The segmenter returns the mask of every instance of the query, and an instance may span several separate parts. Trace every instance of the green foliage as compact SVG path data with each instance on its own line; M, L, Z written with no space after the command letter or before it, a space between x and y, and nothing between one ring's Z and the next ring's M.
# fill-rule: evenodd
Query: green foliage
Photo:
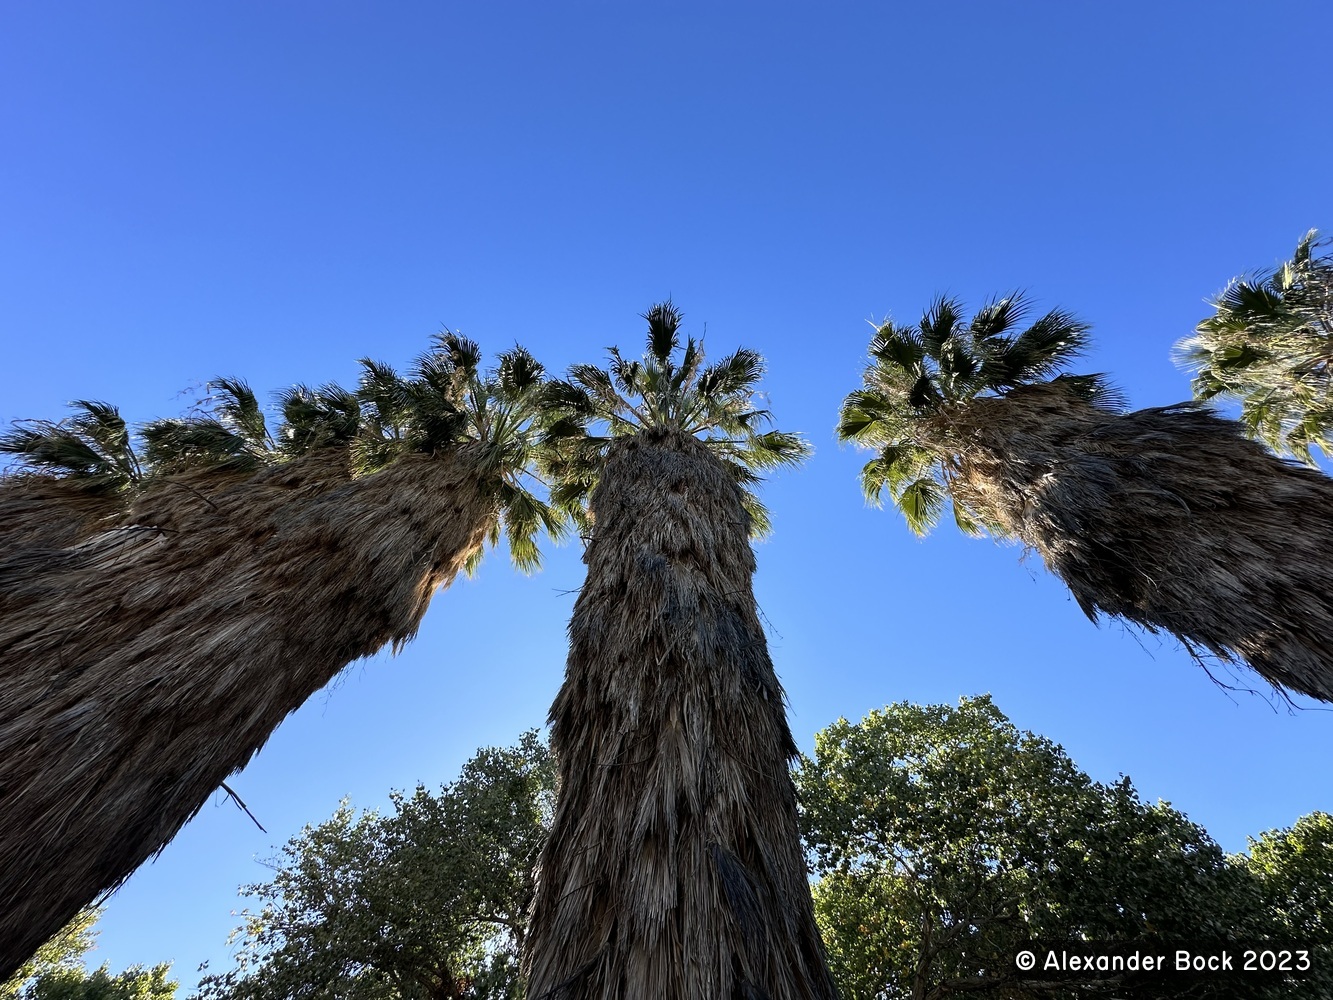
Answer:
M765 366L761 355L743 348L708 366L702 342L680 338L681 312L669 301L652 306L643 316L648 324L645 354L639 359L625 359L617 348L609 348L607 369L587 364L571 366L567 380L552 382L545 395L554 418L546 428L541 470L552 480L551 501L583 524L587 498L595 484L613 437L639 433L680 433L699 436L725 464L741 488L754 536L771 530L767 512L751 488L761 481L760 471L800 464L812 451L799 434L763 429L771 423L772 413L756 406ZM588 433L588 424L601 424L602 435Z
M69 404L76 413L62 422L34 420L16 422L12 431L0 436L0 452L16 456L20 467L37 472L78 478L90 489L120 490L130 487L142 478L143 470L126 423L115 406L101 401L79 400Z
M331 382L317 389L299 384L279 393L279 403L283 416L277 439L277 447L284 455L297 456L322 448L340 446L350 442L359 434L361 423L361 403L355 394Z
M170 473L193 467L221 468L250 471L276 459L274 446L258 399L247 383L238 379L220 378L207 384L211 394L203 401L204 412L191 417L157 420L145 425L141 432L147 465L156 473Z
M1326 244L1313 229L1301 239L1292 258L1270 273L1237 278L1211 303L1215 312L1198 324L1194 335L1177 345L1178 363L1195 371L1193 390L1197 399L1229 398L1241 402L1241 419L1251 436L1275 449L1311 462L1311 446L1331 455L1333 438L1333 369L1333 255L1316 256L1315 250Z
M93 928L102 911L91 907L82 911L58 933L41 947L33 957L21 967L12 979L0 986L0 1000L173 1000L178 983L168 979L171 965L164 963L147 970L136 965L113 977L105 965L90 973L86 970L84 956L95 947L96 932Z
M40 977L21 996L21 1000L174 1000L178 983L168 978L170 970L169 964L161 964L149 969L135 966L115 976L110 975L105 965L89 974L82 970L62 970Z
M1249 841L1249 854L1236 856L1233 861L1247 870L1257 881L1273 937L1318 947L1321 951L1314 970L1316 975L1304 984L1307 996L1333 996L1333 816L1325 812L1315 812L1298 819L1292 828L1268 831Z
M83 956L94 947L96 934L92 928L100 916L101 910L91 907L81 911L61 930L37 950L33 957L23 964L9 981L0 985L0 1000L13 1000L20 995L24 984L35 977L82 967Z
M1021 941L1198 939L1267 933L1261 891L1246 869L1231 863L1206 832L1165 803L1143 804L1127 778L1107 786L1091 780L1051 741L1014 728L988 697L961 700L957 707L894 704L854 725L843 719L817 734L815 758L802 758L796 775L804 833L820 879L814 888L816 911L829 948L831 966L847 998L1037 995L1011 963ZM1041 996L1086 995L1053 989ZM1313 875L1325 858L1303 874Z
M534 733L527 733L515 749L482 749L464 768L458 780L433 793L420 786L411 794L393 793L393 814L355 813L345 801L331 819L303 831L285 845L271 881L242 888L245 894L263 901L258 911L243 910L244 922L232 935L240 943L235 970L203 978L197 995L204 1000L277 1000L294 997L336 1000L427 1000L434 997L519 998L518 958L533 890L532 871L551 817L554 775L547 749Z
M960 301L942 296L933 303L916 326L881 324L869 346L870 363L863 373L863 388L849 394L843 402L838 429L839 438L879 453L862 470L862 488L869 502L879 506L885 488L915 534L924 534L936 525L943 512L954 448L944 433L950 415L978 396L1001 395L1020 386L1042 383L1057 386L1074 398L1109 408L1119 405L1119 398L1100 376L1061 374L1063 368L1087 349L1089 327L1064 311L1053 309L1020 333L1013 332L1023 321L1030 307L1020 293L989 301L967 322ZM975 512L955 511L959 527L974 534L982 527Z

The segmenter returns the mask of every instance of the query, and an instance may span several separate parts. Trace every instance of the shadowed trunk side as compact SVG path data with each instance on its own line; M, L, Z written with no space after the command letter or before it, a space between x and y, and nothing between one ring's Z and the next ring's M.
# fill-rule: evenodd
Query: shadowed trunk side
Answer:
M99 527L123 512L126 502L125 494L109 489L90 489L87 485L62 478L34 473L11 473L0 479L0 559L20 547L57 549L73 545L97 531Z
M1067 584L1087 615L1118 615L1153 630L1166 630L1229 661L1243 659L1271 683L1333 702L1333 653L1327 639L1333 632L1333 480L1316 471L1279 459L1244 436L1242 426L1190 403L1118 414L1080 402L1051 384L1012 389L1006 396L978 399L934 418L935 446L955 457L946 461L955 498L1036 550L1049 568Z
M373 475L347 482L344 456L311 455L221 489L195 488L189 475L154 486L117 524L55 554L44 572L0 561L0 806L0 981L75 913L164 846L227 776L245 764L282 720L351 661L412 637L435 589L449 583L495 519L497 506L474 462L476 449L466 444L449 457L410 456Z
M679 433L645 431L615 441L590 502L593 533L585 555L589 574L573 611L566 679L551 711L552 745L559 767L559 794L552 832L541 859L527 954L530 999L608 1000L631 997L695 1000L834 998L813 913L789 767L796 751L754 601L751 579L755 565L741 493L725 467L698 439Z

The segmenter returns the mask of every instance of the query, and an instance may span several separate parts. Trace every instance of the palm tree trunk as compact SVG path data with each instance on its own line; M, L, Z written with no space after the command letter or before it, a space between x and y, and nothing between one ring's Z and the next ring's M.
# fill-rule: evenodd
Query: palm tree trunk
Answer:
M954 456L950 463L954 496L1038 552L1094 621L1099 613L1120 616L1153 631L1173 632L1190 650L1204 649L1225 660L1246 662L1272 684L1333 702L1333 480L1318 472L1278 458L1244 436L1242 427L1191 403L1118 414L1092 407L1047 384L1014 390L1004 397L980 399L940 418L941 442Z
M91 489L73 480L38 474L18 473L0 478L0 557L7 556L20 547L57 549L73 545L97 531L99 526L124 510L124 494L110 489Z
M552 744L559 767L559 796L551 835L542 856L527 950L529 1000L618 1000L625 997L695 1000L834 998L813 913L789 767L796 750L785 717L784 698L768 655L750 583L755 565L739 491L723 465L694 437L645 432L614 444L591 502L594 530L585 555L587 580L573 611L566 679L551 710Z
M0 822L0 982L76 912L164 846L228 775L246 764L281 721L351 661L412 637L435 589L449 583L490 526L496 507L466 445L449 457L410 457L370 477L348 480L344 454L314 454L223 487L204 475L155 486L112 528L58 553L38 572L25 559L0 561Z

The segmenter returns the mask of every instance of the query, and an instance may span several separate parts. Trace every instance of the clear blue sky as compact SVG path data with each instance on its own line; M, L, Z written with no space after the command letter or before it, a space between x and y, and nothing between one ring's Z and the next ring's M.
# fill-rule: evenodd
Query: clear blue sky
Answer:
M70 398L108 398L135 421L180 412L209 377L238 374L264 392L297 382L354 381L358 356L407 363L445 323L498 350L519 339L553 369L642 341L640 311L670 294L716 353L744 343L769 357L771 403L783 427L808 433L816 456L765 489L777 531L760 549L756 585L798 741L807 749L817 728L899 699L941 703L988 690L1017 724L1055 739L1096 779L1129 773L1146 798L1167 798L1234 850L1250 835L1333 805L1333 712L1277 710L1253 695L1227 696L1170 641L1088 621L1035 558L946 529L918 542L893 512L865 509L855 475L863 456L839 449L831 436L839 399L856 384L872 318L914 319L936 292L953 292L971 303L1019 286L1094 323L1098 348L1086 367L1112 373L1137 408L1185 399L1189 383L1168 355L1232 274L1277 262L1312 225L1333 231L1333 137L1322 89L1333 11L1325 2L977 3L557 3L8 3L0 13L0 419L62 416ZM262 880L278 844L349 795L357 806L385 806L389 788L446 781L479 744L506 744L541 722L562 678L565 622L583 573L576 545L563 548L530 580L496 558L437 598L414 645L354 666L286 723L233 785L268 829L265 835L221 796L110 901L97 957L117 967L170 959L187 988L201 960L225 969L238 884Z

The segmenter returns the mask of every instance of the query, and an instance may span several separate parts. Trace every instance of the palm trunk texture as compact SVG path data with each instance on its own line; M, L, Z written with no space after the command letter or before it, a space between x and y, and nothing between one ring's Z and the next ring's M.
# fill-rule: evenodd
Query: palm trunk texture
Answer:
M76 544L96 531L99 524L121 513L123 505L122 494L110 489L90 489L72 481L39 474L12 474L0 479L0 552L8 554L20 547L61 548Z
M591 502L593 533L585 554L588 576L573 611L566 679L551 710L552 744L559 766L559 794L553 828L541 860L527 952L529 1000L619 1000L630 997L681 1000L835 998L813 912L789 766L796 751L786 720L783 694L771 664L752 591L754 560L739 492L724 466L689 435L646 432L615 442Z
M1089 618L1104 613L1176 635L1192 651L1202 648L1227 661L1245 661L1271 684L1333 702L1333 480L1317 471L1278 458L1243 435L1241 426L1190 403L1118 414L1094 408L1048 386L1032 386L973 402L938 419L939 446L950 453L954 495L1032 548L1067 585Z
M284 718L352 661L413 636L435 590L451 581L494 517L494 507L465 447L450 458L411 457L364 479L348 479L345 453L313 455L250 477L216 480L203 473L157 484L116 524L59 551L21 546L0 558L0 847L0 982L70 918L164 846L228 775L245 765Z

